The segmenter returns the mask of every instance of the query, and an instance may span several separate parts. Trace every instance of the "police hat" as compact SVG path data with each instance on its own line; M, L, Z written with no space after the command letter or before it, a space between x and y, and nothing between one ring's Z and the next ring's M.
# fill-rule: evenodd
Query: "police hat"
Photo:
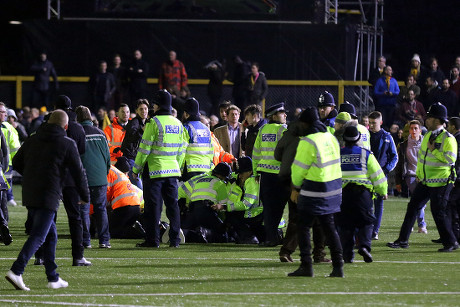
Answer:
M158 106L160 110L171 111L171 106L172 98L169 92L165 90L160 90L154 99L153 104L159 105Z
M59 95L55 103L55 109L57 109L66 110L71 109L71 101L69 97L65 95Z
M325 91L319 96L318 101L318 107L333 106L335 107L336 105L333 96L328 91Z
M188 98L185 102L184 107L184 111L190 115L200 116L199 103L195 98L191 97L193 98Z
M267 118L271 117L271 116L276 114L278 112L286 112L285 105L285 103L283 102L276 104L266 109L265 113Z
M361 136L360 132L358 131L357 127L353 126L350 126L346 127L343 135L343 139L348 142L355 142L359 140Z
M344 112L346 112L350 114L350 115L353 119L357 119L358 118L356 115L356 110L353 104L352 104L347 101L343 102L345 103L340 104L339 109L339 113Z
M241 157L237 159L236 164L235 172L238 173L248 172L249 171L253 171L252 159L250 157L244 156L246 157Z
M228 164L224 162L220 162L220 163L216 165L214 169L212 171L212 175L220 175L224 177L224 178L228 180L232 178L231 177L232 172L231 168Z
M427 117L430 117L439 119L445 123L446 122L448 122L448 118L447 111L446 107L439 102L432 104L427 112Z

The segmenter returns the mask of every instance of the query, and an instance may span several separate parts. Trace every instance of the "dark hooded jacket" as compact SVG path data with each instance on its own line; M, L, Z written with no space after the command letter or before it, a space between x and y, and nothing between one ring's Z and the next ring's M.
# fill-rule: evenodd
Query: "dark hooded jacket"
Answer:
M23 204L27 207L43 208L55 211L58 209L64 180L66 175L66 169L68 169L75 182L76 188L82 201L88 203L89 201L89 191L86 176L75 142L66 135L66 131L58 125L46 123L42 125L36 133L26 140L26 142L22 145L13 159L13 166L15 170L23 176L22 189Z

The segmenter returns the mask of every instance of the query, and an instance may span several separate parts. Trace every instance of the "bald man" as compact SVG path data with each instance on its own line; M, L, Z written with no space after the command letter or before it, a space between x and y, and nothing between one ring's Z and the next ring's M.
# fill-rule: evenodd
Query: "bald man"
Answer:
M44 264L48 282L48 288L55 289L67 287L68 283L60 278L56 271L55 254L57 242L57 234L55 220L61 196L63 178L66 174L64 170L68 169L73 178L82 202L89 202L89 191L86 177L75 142L66 136L66 131L68 124L68 116L63 110L56 110L51 115L48 121L39 128L36 134L31 136L18 151L13 160L13 168L23 176L22 191L23 204L27 209L31 225L29 236L11 269L7 272L6 279L18 290L31 290L23 283L22 275L29 260L39 247L43 245L44 253Z

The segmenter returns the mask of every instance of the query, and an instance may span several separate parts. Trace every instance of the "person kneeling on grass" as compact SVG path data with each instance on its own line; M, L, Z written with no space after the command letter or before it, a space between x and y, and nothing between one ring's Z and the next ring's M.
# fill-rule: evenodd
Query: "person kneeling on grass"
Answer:
M179 197L185 197L190 200L189 209L185 217L182 221L182 227L186 235L186 239L190 242L189 238L187 233L198 228L205 228L211 231L212 235L206 235L203 239L204 242L211 243L211 242L226 243L228 239L225 225L219 215L212 209L212 205L222 202L228 197L227 181L231 179L231 168L228 164L221 162L212 170L211 174L204 174L198 175L185 182L179 189Z
M259 192L260 188L259 183L253 175L252 159L249 157L242 157L237 160L236 164L237 180L231 184L228 199L225 204L218 203L213 205L212 208L217 211L226 211L226 223L233 226L238 236L236 243L241 244L257 244L265 241L265 230L263 224L263 207L259 199Z
M109 215L109 226L111 237L116 238L145 238L145 232L139 221L141 215L140 204L141 206L141 201L139 197L138 188L133 184L132 184L127 175L130 169L128 159L123 156L120 156L114 166L111 166L108 176L107 201L108 205L112 210Z

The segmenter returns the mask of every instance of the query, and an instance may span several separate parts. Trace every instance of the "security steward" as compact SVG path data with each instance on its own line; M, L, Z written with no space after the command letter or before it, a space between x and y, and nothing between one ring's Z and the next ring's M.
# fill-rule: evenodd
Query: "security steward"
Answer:
M182 178L184 182L201 173L210 172L214 154L211 138L211 133L208 127L203 124L200 120L199 103L195 98L190 98L186 100L184 106L183 121L185 129L188 133L189 137L189 141L185 155L185 166Z
M309 133L300 140L291 169L292 183L298 193L292 193L291 198L298 205L298 237L301 260L301 266L287 276L313 276L313 270L311 254L310 227L312 227L315 218L319 219L329 245L333 267L330 277L343 277L343 269L342 246L334 222L334 214L340 211L340 207L342 195L342 175L340 163L340 149L337 139L329 132L324 124L320 122L317 110L311 106L305 110L304 119L309 129Z
M418 183L408 205L403 223L401 227L399 236L396 241L387 243L387 246L391 248L409 248L409 242L408 242L412 227L416 219L416 214L426 203L428 199L431 201L431 211L438 230L443 247L437 251L442 252L450 252L459 248L459 246L453 232L448 218L446 209L449 196L455 181L455 162L457 158L457 150L458 146L454 136L444 129L444 123L448 123L447 114L447 108L438 102L432 105L428 110L425 125L429 131L424 137L418 155L419 158L417 162L416 175Z
M185 150L188 143L188 136L181 122L171 115L171 96L166 90L160 90L153 104L155 115L146 125L133 168L133 174L135 178L142 172L145 205L144 211L146 238L144 242L137 244L138 247L159 247L160 241L160 230L159 226L163 202L166 207L166 214L170 222L169 236L170 240L170 247L178 247L180 240L179 236L180 228L180 215L178 203L178 189L177 178L180 177L185 158Z
M322 123L325 124L328 130L333 135L335 131L334 127L335 123L335 119L338 114L333 96L327 90L319 96L318 101L318 112Z
M347 101L343 102L345 103L340 104L338 113L346 112L349 113L353 121L355 121L357 128L360 133L360 140L362 143L364 148L370 150L370 135L369 130L358 122L358 117L356 114L356 110L354 106L354 105Z
M283 101L270 107L266 110L266 118L270 121L259 130L255 143L253 151L253 168L255 176L260 175L260 194L262 203L264 207L263 217L266 234L266 238L265 242L261 242L260 246L272 247L280 244L280 240L278 236L278 226L281 220L285 206L289 198L290 192L290 187L283 184L278 176L281 162L274 159L274 153L276 146L286 129L286 112Z
M189 180L189 184L184 187L191 187L190 195L189 212L185 220L182 224L182 228L186 230L193 230L200 226L208 229L212 232L212 238L209 240L213 242L225 243L227 240L225 224L216 211L212 209L213 204L224 202L228 195L227 183L231 178L232 173L231 168L228 164L222 162L215 167L210 174L204 174L198 175Z
M252 161L251 157L240 157L235 164L237 179L230 185L228 199L225 204L216 203L212 208L217 211L225 210L226 214L226 223L233 227L238 236L236 244L255 244L265 241L265 231L263 225L263 207L259 200L259 194L260 186L258 180L253 176Z
M363 257L365 262L372 262L373 260L371 253L371 242L374 218L372 197L374 192L381 195L386 199L388 186L386 177L374 155L368 150L357 145L362 135L355 126L350 126L345 129L343 137L345 142L345 147L341 148L342 190L342 198L341 211L336 215L335 220L337 224L343 250L343 255L345 263L352 263L354 258L355 235L357 230L357 236L359 248L358 253Z

